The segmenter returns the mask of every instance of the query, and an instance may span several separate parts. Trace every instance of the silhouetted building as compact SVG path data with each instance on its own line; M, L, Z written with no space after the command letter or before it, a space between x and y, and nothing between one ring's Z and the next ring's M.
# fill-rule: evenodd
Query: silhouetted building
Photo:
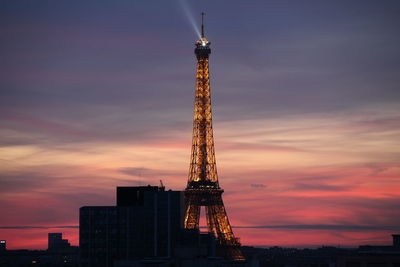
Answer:
M2 252L6 251L6 240L0 240L0 252Z
M400 235L398 234L394 234L392 235L393 239L393 247L400 249Z
M216 242L215 238L213 234L209 232L202 233L197 229L185 229L180 233L179 237L179 241L174 249L174 256L178 259L182 260L182 259L186 260L190 259L203 258L216 257Z
M113 266L114 260L129 260L142 259L148 257L170 257L177 241L178 235L182 227L183 217L183 194L179 191L165 191L163 187L151 186L143 186L139 187L117 187L117 206L98 206L84 207L80 208L80 258L82 267L90 267Z
M42 267L40 266L53 267L78 267L78 263L79 247L69 245L68 240L62 239L62 233L48 233L49 241L49 250L28 250L24 249L18 250L6 250L6 240L0 240L0 246L5 249L0 254L0 267L26 267L35 266Z
M144 201L144 196L146 192L164 191L163 187L152 186L148 185L149 186L131 187L117 187L117 192L116 196L117 200L117 206L142 206L145 204Z
M35 250L8 250L0 254L0 267L29 267L33 266L44 267L78 267L78 247L72 246L62 251Z
M214 235L211 233L202 233L197 229L182 229L179 234L178 241L173 250L173 257L152 257L135 260L118 260L114 262L114 267L145 267L149 266L154 267L161 267L178 266L183 267L190 266L188 267L205 266L216 266L220 267L231 266L223 263L228 262L221 258L216 257L216 241ZM234 265L240 267L245 265ZM228 264L232 264L231 260Z
M70 244L67 239L62 239L62 233L48 233L48 250L58 250L65 249L70 247Z
M351 255L340 257L338 257L337 262L337 267L400 267L400 254L388 254L384 253L370 254L355 253Z
M343 255L337 259L337 267L373 267L387 266L394 267L400 267L400 248L396 242L398 242L399 235L393 235L393 246L382 246L366 245L360 246L353 254Z
M200 232L199 229L182 229L179 234L178 241L173 250L172 257L151 257L134 260L116 260L113 267L167 267L174 266L179 267L201 267L205 266L210 267L259 267L258 261L252 261L251 263L244 261L235 261L216 256L217 250L217 242L213 233L207 232Z

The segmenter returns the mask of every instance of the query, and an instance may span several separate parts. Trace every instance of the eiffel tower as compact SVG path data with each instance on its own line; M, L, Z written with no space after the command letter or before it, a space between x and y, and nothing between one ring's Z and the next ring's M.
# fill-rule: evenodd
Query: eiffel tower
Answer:
M201 206L205 206L208 231L212 233L215 237L217 242L217 254L227 259L240 260L245 260L240 249L240 244L238 240L234 235L228 219L222 198L223 189L220 188L217 174L213 136L209 71L209 56L211 52L210 43L204 36L204 13L202 13L201 37L195 44L195 52L197 60L195 97L193 130L191 154L190 167L187 186L185 190L185 210L184 227L187 229L199 229L200 214Z

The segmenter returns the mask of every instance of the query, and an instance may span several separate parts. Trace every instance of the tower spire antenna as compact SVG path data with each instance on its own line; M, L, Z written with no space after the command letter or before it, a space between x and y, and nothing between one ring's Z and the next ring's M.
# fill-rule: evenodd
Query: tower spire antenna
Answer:
M203 11L201 14L201 37L204 38L204 17L205 13Z

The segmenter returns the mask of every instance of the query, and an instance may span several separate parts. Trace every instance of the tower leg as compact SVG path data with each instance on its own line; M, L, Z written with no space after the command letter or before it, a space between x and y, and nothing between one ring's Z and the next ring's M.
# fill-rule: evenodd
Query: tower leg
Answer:
M232 259L237 260L244 260L244 257L240 249L240 243L235 237L231 228L221 197L217 197L219 198L214 200L214 204L206 207L207 222L209 231L213 233L217 237L218 247L218 254L223 257Z
M199 229L200 211L201 206L199 206L196 202L196 196L186 196L187 200L186 199L185 210L184 228L187 229Z

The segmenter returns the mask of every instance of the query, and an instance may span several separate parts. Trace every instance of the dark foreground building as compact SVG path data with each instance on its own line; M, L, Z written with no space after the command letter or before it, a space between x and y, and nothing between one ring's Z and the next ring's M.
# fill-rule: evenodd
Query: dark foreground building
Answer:
M113 266L113 263L118 260L134 260L152 257L171 257L176 244L179 232L182 228L183 216L182 212L184 203L183 194L179 191L165 191L164 187L150 186L142 186L140 187L117 187L117 206L88 206L80 208L80 258L82 267L105 267Z
M218 267L233 266L237 267L248 266L244 261L238 262L216 256L217 244L215 237L212 233L200 233L199 229L184 229L183 224L185 212L184 192L178 191L165 191L164 187L150 186L142 186L138 187L117 187L117 206L88 206L80 208L80 261L81 267L120 267L173 266L178 267L213 266Z

